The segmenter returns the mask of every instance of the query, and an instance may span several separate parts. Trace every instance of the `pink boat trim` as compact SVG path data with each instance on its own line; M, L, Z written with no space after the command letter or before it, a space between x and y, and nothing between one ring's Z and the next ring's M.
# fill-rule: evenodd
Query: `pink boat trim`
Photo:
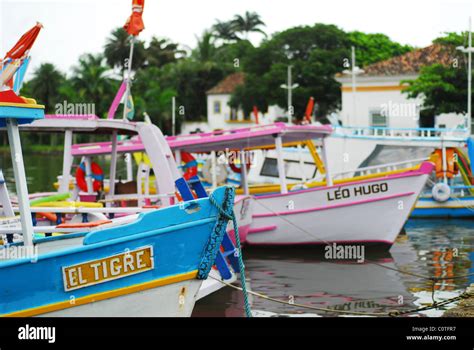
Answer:
M325 206L306 209L286 211L284 212L271 213L255 214L251 217L256 218L269 217L298 214L311 212L318 211L333 209L344 207L364 204L381 201L397 198L409 196L414 194L414 192L407 192L405 193L398 194L382 197L362 200L358 201L343 203L332 205ZM258 197L256 200L258 201Z
M267 232L275 230L277 227L276 225L272 225L270 226L266 226L254 228L250 228L248 232L248 234L252 234L264 232Z
M247 238L250 228L250 224L246 225L244 225L239 227L239 237L241 244L243 244L247 242ZM227 232L229 236L229 237L234 244L235 245L236 244L235 237L235 233L234 229L232 229Z
M354 185L363 184L396 179L408 177L419 176L430 174L434 168L434 164L430 162L423 162L418 170L404 172L371 179L350 182L338 184L330 186L323 186L306 189L299 190L295 191L289 191L287 194L277 193L265 195L256 195L257 199L271 198L276 197L280 197L292 195L296 193L303 193L324 190L337 188L341 188Z
M177 148L179 149L194 145L203 145L226 141L232 141L241 140L244 142L241 146L245 147L245 140L249 138L259 138L263 136L269 136L277 134L285 135L288 132L318 132L325 135L331 134L333 130L331 126L327 125L316 126L314 125L291 125L287 125L283 123L273 123L275 124L259 125L251 127L220 131L216 131L208 133L201 133L189 135L175 136L166 138L171 148Z
M332 244L334 243L343 245L358 244L382 244L392 246L394 242L383 240L356 240L352 241L340 241L320 242L316 241L306 242L281 242L263 243L247 242L248 245L257 246L257 245L266 246L286 246L290 245L294 246L296 245L301 246L305 245L314 246L318 246Z
M235 204L246 199L251 199L251 196L249 195L238 195L235 197L234 204Z

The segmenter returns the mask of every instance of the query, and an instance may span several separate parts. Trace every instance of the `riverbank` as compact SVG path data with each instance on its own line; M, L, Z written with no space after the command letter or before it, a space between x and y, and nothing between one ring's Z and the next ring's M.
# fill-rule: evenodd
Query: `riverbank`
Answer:
M466 293L470 293L472 295L467 298L462 300L453 308L446 311L443 315L443 317L474 317L474 282L466 289Z

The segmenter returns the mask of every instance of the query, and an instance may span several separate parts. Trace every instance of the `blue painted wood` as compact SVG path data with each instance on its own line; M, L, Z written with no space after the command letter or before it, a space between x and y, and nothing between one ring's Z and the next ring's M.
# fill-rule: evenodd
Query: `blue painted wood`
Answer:
M205 189L198 176L193 176L188 183L189 184L190 184L192 188L196 193L199 199L200 198L206 198L209 196L208 195Z
M184 178L179 178L179 179L175 181L176 188L177 188L184 202L185 201L189 201L194 199L193 195L189 187Z
M140 214L136 223L89 232L84 239L84 245L42 254L33 262L28 258L0 261L0 314L8 313L59 302L69 301L71 297L78 298L134 285L198 270L217 221L217 208L207 198L194 201L199 204L200 210L188 213L178 205ZM61 268L115 255L144 247L153 246L154 269L145 272L66 292ZM214 193L215 201L222 205L225 195L225 188L219 188ZM44 243L50 239L42 239Z
M219 251L216 257L216 266L221 276L224 280L230 279L232 276L232 274L227 263L226 259L221 251Z
M238 258L235 253L238 252L234 244L227 233L226 233L223 239L222 245L224 249L225 252L229 252L228 259L232 267L236 272L240 272L239 263Z
M37 119L44 119L44 108L33 108L19 107L5 106L0 104L0 127L4 127L6 124L6 119L17 119L18 124L22 124L29 123Z

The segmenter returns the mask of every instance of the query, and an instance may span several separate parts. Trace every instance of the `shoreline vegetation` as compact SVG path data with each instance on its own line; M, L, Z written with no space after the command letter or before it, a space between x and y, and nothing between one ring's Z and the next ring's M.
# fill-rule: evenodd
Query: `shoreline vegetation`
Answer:
M23 146L23 152L34 152L40 154L58 154L58 155L63 153L64 149L63 145L49 145L38 144L34 145L29 145ZM6 145L0 145L0 153L4 154L6 153L10 154L10 146Z

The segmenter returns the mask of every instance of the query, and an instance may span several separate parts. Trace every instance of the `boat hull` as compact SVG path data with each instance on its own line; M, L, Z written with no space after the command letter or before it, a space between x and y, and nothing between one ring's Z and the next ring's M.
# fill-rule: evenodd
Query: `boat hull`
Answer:
M252 220L252 198L249 196L245 196L243 195L236 198L234 205L234 213L236 217L239 231L239 238L242 245L246 243ZM236 245L235 234L232 222L228 222L227 232L234 245Z
M107 316L163 316L170 317L191 315L202 281L207 278L215 259L228 222L208 198L185 202L183 206L174 206L141 214L135 221L117 226L96 229L79 238L75 238L77 246L66 245L63 249L58 249L61 243L68 240L51 237L53 241L58 241L57 250L52 250L38 248L38 256L0 261L0 315L14 317L41 316L77 316L84 317ZM233 202L233 190L229 188L220 188L212 193L215 201L229 216ZM48 244L48 239L44 239L42 244ZM20 244L8 248L20 248Z
M420 198L410 217L413 218L455 218L474 219L474 197L463 197L455 199L451 198L447 201L442 203L436 201L432 198Z
M402 229L432 169L432 163L423 163L419 170L397 175L328 187L303 190L280 194L255 197L253 205L253 221L247 239L248 245L289 245L326 244L330 243L349 244L353 243L371 245L375 244L391 246Z
M202 281L194 279L178 283L175 283L152 289L109 299L52 312L47 312L41 315L41 317L190 317L192 313L198 292L202 284ZM123 305L128 305L125 310Z

